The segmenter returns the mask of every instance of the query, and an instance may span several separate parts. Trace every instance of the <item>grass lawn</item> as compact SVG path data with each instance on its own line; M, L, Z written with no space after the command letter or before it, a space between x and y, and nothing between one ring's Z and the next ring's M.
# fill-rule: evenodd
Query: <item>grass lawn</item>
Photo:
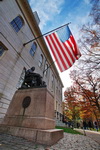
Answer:
M96 129L91 129L91 131L97 131ZM98 133L99 131L100 133L100 129L98 129Z
M56 125L56 129L63 129L65 131L63 132L74 134L79 134L83 135L83 134L70 128L63 127L57 126Z

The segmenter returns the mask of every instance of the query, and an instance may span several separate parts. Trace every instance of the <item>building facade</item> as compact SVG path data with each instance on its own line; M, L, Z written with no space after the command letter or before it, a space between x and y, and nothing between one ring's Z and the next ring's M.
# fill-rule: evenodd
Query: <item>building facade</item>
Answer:
M58 72L48 49L46 45L45 41L42 37L27 44L28 45L22 45L25 43L39 36L41 36L41 32L38 25L40 21L36 17L37 14L32 12L27 0L14 0L16 1L8 0L4 0L0 1L0 19L1 23L0 28L0 123L4 117L6 113L13 96L15 92L21 85L23 81L24 75L24 68L29 69L34 66L35 68L35 72L39 74L43 77L43 81L45 81L48 89L50 93L54 96L55 106L54 111L55 109L55 118L61 121L62 121L63 116L62 107L62 89L63 85Z

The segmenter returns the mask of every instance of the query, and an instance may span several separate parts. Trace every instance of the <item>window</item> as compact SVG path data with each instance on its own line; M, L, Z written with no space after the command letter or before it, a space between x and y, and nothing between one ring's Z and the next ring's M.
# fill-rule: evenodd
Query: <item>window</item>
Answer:
M24 66L23 69L18 82L17 85L17 89L21 87L25 77L26 68Z
M38 45L34 42L32 45L32 46L30 50L30 55L33 56L34 56L37 46Z
M8 50L4 44L0 41L0 57L4 55L2 54L4 54L6 50Z
M2 56L5 51L4 47L1 45L0 46L0 56Z
M43 62L43 55L41 53L39 63L39 67L41 67Z
M56 87L56 96L58 93L58 87Z
M16 32L17 32L21 29L24 24L24 22L21 16L18 16L10 22L11 26L13 27Z
M54 88L54 76L52 74L52 88Z
M44 75L47 76L48 68L48 64L45 64Z

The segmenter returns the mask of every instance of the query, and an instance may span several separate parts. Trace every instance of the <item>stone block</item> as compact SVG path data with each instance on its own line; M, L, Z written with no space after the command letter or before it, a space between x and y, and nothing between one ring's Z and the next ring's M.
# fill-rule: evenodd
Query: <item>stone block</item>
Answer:
M13 135L25 138L32 141L37 143L49 145L53 145L55 143L60 139L63 138L63 130L53 129L55 128L54 111L54 98L49 92L47 89L48 88L34 88L30 89L17 90L12 100L2 123L0 129L2 132L6 132ZM26 98L26 102L25 100Z
M36 143L41 144L49 145L49 146L54 144L59 140L62 138L63 138L63 130L57 129L44 130L40 130L28 128L17 127L11 126L0 126L0 132L5 132L12 135L21 137L32 141Z
M27 89L21 90L16 91L16 92L11 102L5 117L3 122L2 124L14 126L16 126L39 129L53 129L55 127L54 114L54 101L53 97L46 88L35 88L31 89ZM29 106L25 109L23 108L22 104L25 97L30 97L31 101Z
M49 130L39 130L37 134L37 143L49 145L52 145L62 138L63 138L63 130L57 129L53 129Z

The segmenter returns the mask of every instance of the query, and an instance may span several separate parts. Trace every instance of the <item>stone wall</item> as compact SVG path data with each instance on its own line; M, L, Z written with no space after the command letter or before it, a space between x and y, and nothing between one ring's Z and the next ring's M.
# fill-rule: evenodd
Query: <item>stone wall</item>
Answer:
M43 76L43 74L45 63L48 58L46 58L40 46L37 41L35 41L37 44L37 48L34 56L32 57L29 52L33 43L33 42L30 43L25 46L22 44L34 38L34 34L33 34L31 29L25 17L19 7L16 1L8 0L10 1L5 0L0 2L0 14L1 12L0 18L1 22L0 27L0 40L7 48L3 56L0 56L0 119L2 120L3 116L4 117L10 103L14 94L17 89L18 82L22 72L22 71L25 66L27 70L28 69L35 65L35 72L40 73L43 78L44 81L46 81L47 87L50 92L54 95L54 100L57 101L61 106L61 98L62 92L61 94L62 88L62 84L57 75L52 69L52 67L49 69L48 70L47 76ZM19 15L23 18L24 22L24 24L20 31L17 33L15 32L10 23L14 18L18 16ZM43 63L41 67L38 66L41 53L43 55L44 59L43 58ZM52 88L52 74L54 77L54 88ZM48 65L50 65L48 61ZM59 87L58 88L58 89L55 88ZM59 92L60 90L60 94Z

